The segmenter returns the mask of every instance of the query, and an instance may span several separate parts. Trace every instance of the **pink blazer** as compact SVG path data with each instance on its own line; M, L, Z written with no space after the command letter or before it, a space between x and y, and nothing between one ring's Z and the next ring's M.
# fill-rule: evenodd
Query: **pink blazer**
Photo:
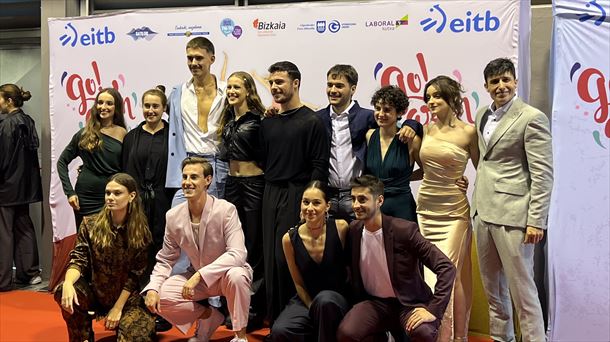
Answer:
M246 267L251 271L250 267L246 262L247 253L243 231L234 205L226 201L207 194L207 198L201 217L201 224L199 228L199 245L196 244L190 222L188 202L183 203L169 210L166 215L166 228L163 246L157 255L157 262L151 275L149 284L145 287L144 292L150 289L159 291L163 282L170 276L173 265L177 262L182 250L185 251L191 264L201 275L206 285L210 286L222 277L232 267Z

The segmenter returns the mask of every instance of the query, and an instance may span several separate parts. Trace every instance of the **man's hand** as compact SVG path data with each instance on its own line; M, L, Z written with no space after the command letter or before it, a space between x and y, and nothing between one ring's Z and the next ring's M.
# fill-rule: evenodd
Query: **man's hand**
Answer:
M116 330L118 327L119 322L122 315L122 309L117 308L113 307L109 312L106 317L105 320L105 326L106 330Z
M184 284L182 291L182 295L184 299L187 299L192 300L194 296L195 291L195 287L198 285L201 280L201 276L199 272L195 272L193 276Z
M415 309L414 309L410 317L407 319L406 329L409 333L415 329L423 323L434 322L437 318L433 315L427 310L424 308L420 307Z
M524 241L525 244L536 244L541 241L544 236L544 231L545 230L530 226L527 226Z
M402 143L408 143L412 141L416 135L416 133L411 127L407 126L403 126L398 132L397 134L399 139Z
M455 183L459 189L461 191L465 194L466 193L468 188L469 182L468 178L464 175L462 177L457 179L455 182Z
M151 313L155 314L159 314L161 312L160 307L160 297L157 291L152 290L148 290L145 299L145 304Z
M276 116L279 112L279 108L272 106L271 106L267 108L264 114L264 117L268 118Z

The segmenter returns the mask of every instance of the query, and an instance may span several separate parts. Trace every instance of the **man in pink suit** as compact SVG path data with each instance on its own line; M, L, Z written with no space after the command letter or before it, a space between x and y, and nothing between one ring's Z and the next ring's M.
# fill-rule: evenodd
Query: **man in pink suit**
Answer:
M157 255L157 261L148 284L142 293L146 295L145 303L151 311L161 315L185 334L195 320L199 320L196 335L188 341L207 341L224 319L223 315L215 308L202 305L198 302L212 296L226 296L236 337L231 342L245 342L249 307L252 270L246 262L246 251L243 231L235 207L228 202L210 195L206 192L212 180L213 172L211 165L204 159L199 157L188 157L182 161L182 190L187 201L169 210L166 215L166 230L163 246ZM181 250L186 253L190 262L190 266L185 273L171 276L172 268L180 256Z

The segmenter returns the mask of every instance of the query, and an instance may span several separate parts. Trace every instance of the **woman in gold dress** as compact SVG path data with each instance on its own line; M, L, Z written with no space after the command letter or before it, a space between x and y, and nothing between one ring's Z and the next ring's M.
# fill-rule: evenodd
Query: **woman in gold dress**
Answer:
M460 84L447 76L438 76L427 83L424 89L424 97L431 114L437 119L424 127L424 136L419 153L424 172L423 181L419 189L417 201L417 211L420 230L423 236L433 243L449 257L457 268L457 274L451 299L441 323L438 341L467 341L469 317L472 299L470 248L472 236L471 222L469 216L470 207L465 192L455 183L463 177L469 157L476 168L479 157L476 128L463 122L459 118L463 112L462 101L462 89ZM425 270L425 280L432 289L436 280L432 272Z

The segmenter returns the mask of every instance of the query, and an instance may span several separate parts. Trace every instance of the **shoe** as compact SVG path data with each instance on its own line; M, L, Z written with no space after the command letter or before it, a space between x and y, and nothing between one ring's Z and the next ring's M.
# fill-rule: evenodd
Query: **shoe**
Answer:
M214 308L212 308L212 313L209 318L205 319L199 319L196 331L194 336L188 339L187 342L209 342L210 338L217 329L224 321L224 315Z
M36 285L41 283L42 281L42 279L40 275L36 275L30 279L28 283L31 285Z
M242 338L238 338L236 335L234 338L229 341L232 342L248 342L247 339Z
M272 333L270 333L264 337L263 340L265 342L271 342L272 340Z
M161 332L165 332L170 330L173 326L173 325L162 317L161 316L157 316L155 320L155 330L157 333Z
M249 333L263 328L264 326L264 319L263 315L250 312L252 313L249 314L248 323L246 328L246 332Z

